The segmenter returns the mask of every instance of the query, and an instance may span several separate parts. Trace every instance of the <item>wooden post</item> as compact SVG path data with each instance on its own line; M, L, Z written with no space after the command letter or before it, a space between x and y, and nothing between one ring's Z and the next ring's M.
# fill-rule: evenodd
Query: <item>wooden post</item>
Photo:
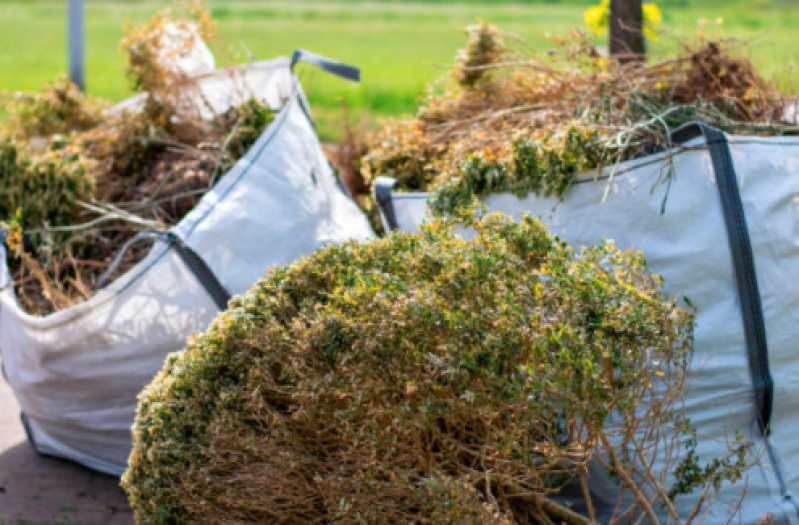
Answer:
M85 57L85 50L84 17L83 0L68 0L68 45L69 67L69 78L81 91L85 91L85 69L84 65Z
M621 62L644 60L646 51L643 30L642 0L611 0L610 23L610 53L617 56Z

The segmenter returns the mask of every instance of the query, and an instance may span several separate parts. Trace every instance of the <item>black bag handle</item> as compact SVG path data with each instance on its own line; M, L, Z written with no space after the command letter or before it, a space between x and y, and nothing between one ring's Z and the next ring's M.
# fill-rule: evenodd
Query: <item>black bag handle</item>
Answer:
M380 176L375 179L374 188L375 199L385 219L386 224L390 232L397 230L399 226L393 204L393 189L397 182L394 178L384 176Z
M692 122L677 128L672 134L672 141L682 144L696 137L703 136L709 149L722 209L733 266L736 290L739 299L748 354L749 366L754 389L756 416L762 436L769 436L773 408L774 384L770 371L766 330L756 272L754 256L739 187L727 138L723 132L700 122Z
M332 60L306 50L298 49L293 52L290 68L293 71L296 64L302 62L313 64L325 71L346 80L356 82L360 82L361 76L361 72L359 68Z
M170 231L151 230L139 233L127 241L119 251L109 267L99 278L95 288L99 289L105 285L112 274L115 273L125 254L135 243L144 238L156 238L165 242L170 248L175 250L181 260L204 288L220 310L226 310L231 296L201 256L189 247L178 235Z

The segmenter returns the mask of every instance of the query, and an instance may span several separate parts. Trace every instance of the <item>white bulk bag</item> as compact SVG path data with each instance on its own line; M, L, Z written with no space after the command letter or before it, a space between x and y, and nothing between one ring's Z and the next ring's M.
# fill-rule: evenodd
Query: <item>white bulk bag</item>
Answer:
M687 415L699 434L724 440L739 431L753 440L762 454L759 464L747 472L747 482L724 486L705 523L725 523L740 501L741 523L755 523L770 511L778 523L799 523L799 513L795 494L799 489L799 138L734 136L728 137L714 129L695 124L680 128L674 138L685 146L668 153L674 170L669 184L663 182L666 153L624 162L611 178L611 171L581 176L563 199L492 194L483 200L489 209L500 210L517 218L526 212L541 219L553 233L577 248L612 239L620 249L631 248L645 253L650 270L665 276L666 293L688 297L697 310L694 359L687 394ZM380 179L375 188L386 228L416 231L427 215L428 194L392 192L393 179ZM723 456L726 446L712 439L699 438L700 461ZM683 495L676 500L682 516L695 500ZM771 436L765 437L761 427L767 426ZM598 500L612 495L598 493Z
M249 99L256 98L273 109L280 109L285 99L291 94L292 86L290 64L287 58L282 57L272 60L252 62L247 64L200 73L192 77L185 85L185 89L189 96L178 101L182 104L186 104L185 110L197 112L203 119L211 119L232 107L236 106ZM110 114L119 114L123 112L141 112L144 108L148 93L140 93L107 109ZM307 60L308 52L299 52L298 59Z
M27 315L16 303L4 249L0 247L0 350L7 379L18 399L31 440L39 452L76 461L96 470L117 475L124 471L131 446L131 427L137 404L137 394L161 367L167 354L184 346L187 336L203 330L224 306L229 295L244 292L272 266L286 264L327 244L371 237L371 227L356 205L341 190L324 155L307 112L307 102L286 58L258 65L259 74L272 70L265 100L282 99L282 108L248 153L235 164L169 234L160 237L144 260L85 302L41 318Z

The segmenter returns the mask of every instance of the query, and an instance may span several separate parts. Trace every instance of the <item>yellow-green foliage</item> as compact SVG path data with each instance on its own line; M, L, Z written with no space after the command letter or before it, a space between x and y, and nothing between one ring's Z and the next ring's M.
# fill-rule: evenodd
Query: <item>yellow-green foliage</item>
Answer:
M0 140L0 218L9 219L15 216L17 210L21 210L21 222L24 228L41 228L45 223L53 227L74 223L78 209L77 200L90 201L94 190L94 180L92 174L92 162L84 157L74 148L55 142L56 147L31 156L26 153L11 139Z
M107 107L107 103L99 99L85 95L71 82L64 77L44 87L46 88L40 93L30 92L18 92L9 99L11 119L8 130L12 135L24 140L34 137L45 137L55 134L62 134L89 129L99 124L103 117L102 112Z
M553 130L553 134L540 140L534 140L520 133L508 145L504 145L499 155L491 149L469 153L459 166L459 175L441 183L437 198L432 203L435 210L444 213L453 210L481 195L504 192L513 193L522 198L532 191L545 196L562 196L569 187L577 174L600 165L605 161L607 152L595 147L599 133L594 129L569 124L558 130Z
M238 159L244 156L261 135L268 125L274 120L275 112L257 100L251 98L230 111L227 116L235 122L233 130L225 140L225 160L226 166L230 166Z
M306 259L271 271L183 350L169 357L163 370L142 393L134 430L134 446L123 482L139 523L510 523L538 523L541 515L568 516L570 511L545 497L583 470L586 463L601 447L605 418L613 411L617 437L646 427L654 429L644 440L663 435L660 426L675 423L670 410L692 348L692 318L663 294L660 279L648 273L642 256L606 245L576 253L548 233L542 224L527 216L518 223L494 214L467 223L477 234L468 241L456 233L454 222L433 222L417 234L401 233L373 242L330 246Z
M435 180L438 172L432 161L436 152L428 148L418 122L412 120L388 119L381 122L381 129L373 135L369 145L369 151L362 161L361 171L367 183L372 183L377 176L387 176L395 178L404 190L426 190Z

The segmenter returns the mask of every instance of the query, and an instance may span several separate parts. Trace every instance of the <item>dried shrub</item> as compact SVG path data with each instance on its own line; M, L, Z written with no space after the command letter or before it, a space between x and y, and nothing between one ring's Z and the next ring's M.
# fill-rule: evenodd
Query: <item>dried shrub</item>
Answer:
M175 67L176 59L188 56L198 43L197 38L210 44L218 35L218 27L198 0L182 2L182 6L186 13L183 17L175 17L169 8L158 12L143 26L134 26L126 21L120 48L128 55L128 76L135 90L153 95L157 95L171 88L172 84L188 80L183 71Z
M67 224L77 219L75 200L91 200L94 192L94 181L92 175L93 163L72 147L53 141L50 149L30 155L14 141L7 139L0 139L0 208L13 217L16 209L21 211L20 222L23 228L38 228L45 224Z
M98 125L102 120L102 114L108 105L104 100L85 95L70 81L64 77L44 87L41 93L18 92L9 98L9 113L13 116L7 129L16 137L24 140L35 137L45 137L57 134L65 134L75 131L84 131Z
M372 181L378 176L388 176L396 178L403 189L412 190L422 190L428 187L434 182L437 172L432 160L436 153L427 142L427 138L418 122L411 120L389 119L381 122L381 129L372 136L367 154L362 161L362 173L367 181Z
M464 32L469 36L467 47L458 54L456 67L453 73L455 79L461 86L474 87L489 71L489 67L498 63L502 60L505 50L504 43L496 26L484 21L480 21L475 25L467 27Z
M496 27L483 23L469 28L466 49L459 54L451 74L431 86L415 117L387 122L374 135L362 163L364 176L369 182L381 174L397 178L399 190L434 192L434 208L441 212L452 212L479 196L499 192L563 196L577 172L601 168L670 147L670 130L690 121L702 121L728 132L772 135L796 132L796 126L781 121L787 103L777 88L760 77L749 60L729 41L712 42L703 40L687 45L683 53L659 63L620 62L601 55L585 36L574 30L568 38L554 37L555 49L543 56L517 36L500 32Z
M199 116L199 108L193 100L196 88L190 74L179 66L180 61L192 57L204 42L210 43L217 37L218 29L209 12L203 8L199 0L182 2L183 16L175 16L170 8L158 12L145 24L139 27L126 23L120 48L128 57L127 74L135 90L146 94L142 115L147 123L165 131L170 136L182 142L199 142L207 131L207 125Z
M327 145L326 153L335 167L338 175L350 195L355 197L368 194L369 188L361 173L361 160L368 150L367 137L367 123L365 119L358 123L353 123L346 105L343 105L343 137L334 145Z
M382 225L378 210L371 199L371 189L363 176L361 162L369 147L368 142L369 133L368 128L368 121L365 117L359 122L354 123L345 103L343 109L343 136L336 144L323 144L325 153L335 170L336 175L348 193L357 203L370 221L372 228L382 232Z
M122 480L139 523L189 522L328 523L587 523L594 513L587 487L585 515L553 498L567 483L585 481L588 462L598 461L618 480L620 492L635 492L634 501L617 509L617 519L633 521L672 504L667 489L648 467L657 454L673 469L681 465L677 440L691 434L678 412L692 346L692 316L662 294L661 279L648 273L641 254L619 251L611 244L575 253L529 216L518 222L493 214L466 222L477 234L466 241L447 220L427 224L420 234L399 233L377 241L328 247L304 260L271 271L183 351L170 355L164 368L141 394L129 467ZM712 492L745 469L744 444L718 463L719 467L685 483Z
M767 122L780 121L784 108L779 97L775 92L775 88L758 75L750 60L746 56L734 55L724 51L724 42L710 42L690 55L690 65L685 72L683 78L674 83L670 97L677 104L693 104L698 100L706 101L720 109L723 113L746 122Z
M144 113L126 111L119 114L108 114L101 125L94 127L81 134L71 137L75 144L88 156L98 163L98 178L111 177L133 177L142 172L151 162L157 151L165 149L159 141L168 139L168 133L162 128L152 123Z

